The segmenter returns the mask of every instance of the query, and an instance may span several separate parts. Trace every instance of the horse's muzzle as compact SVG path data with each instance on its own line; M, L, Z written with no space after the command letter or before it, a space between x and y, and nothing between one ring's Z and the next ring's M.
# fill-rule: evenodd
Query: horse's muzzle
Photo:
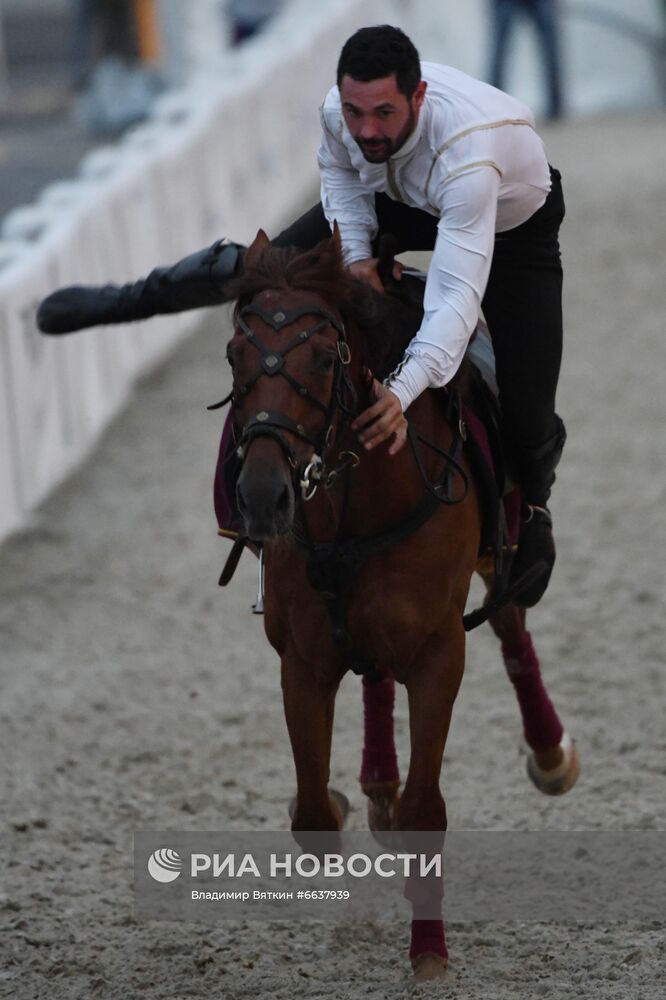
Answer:
M253 540L263 542L287 533L293 522L295 503L294 492L291 479L283 465L271 465L260 463L245 463L237 482L237 501L239 510L244 520L247 535Z

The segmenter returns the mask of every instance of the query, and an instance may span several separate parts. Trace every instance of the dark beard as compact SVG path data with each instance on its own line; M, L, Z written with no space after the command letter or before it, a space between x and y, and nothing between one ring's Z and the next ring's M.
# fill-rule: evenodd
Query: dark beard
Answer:
M414 130L416 122L416 116L412 107L410 106L409 118L404 128L394 140L386 139L376 143L367 143L356 140L366 160L372 163L383 163L388 161L390 157L400 150Z

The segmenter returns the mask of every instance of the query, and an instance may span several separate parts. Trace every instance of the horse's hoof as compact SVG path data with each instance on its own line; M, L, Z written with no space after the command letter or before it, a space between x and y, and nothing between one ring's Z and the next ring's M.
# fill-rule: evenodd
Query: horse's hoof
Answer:
M391 781L389 782L381 782L365 783L361 785L363 793L368 797L367 814L369 829L376 841L383 847L395 847L395 838L381 836L384 832L390 834L397 830L396 821L396 813L399 800L399 781Z
M437 954L427 952L419 955L411 960L412 967L414 971L413 980L418 983L428 982L434 980L447 978L448 960Z
M534 752L529 750L526 762L526 768L529 777L538 790L545 794L552 796L566 794L575 784L580 772L580 759L574 740L565 732L559 745L563 753L563 758L560 764L554 768L547 770L542 768L537 764Z
M350 803L346 795L334 788L328 788L329 797L340 816L342 827L346 820L350 810ZM289 818L293 820L296 808L297 798L295 795L289 802L288 810Z
M334 788L329 788L329 796L332 801L339 811L343 827L350 811L350 802L346 795Z

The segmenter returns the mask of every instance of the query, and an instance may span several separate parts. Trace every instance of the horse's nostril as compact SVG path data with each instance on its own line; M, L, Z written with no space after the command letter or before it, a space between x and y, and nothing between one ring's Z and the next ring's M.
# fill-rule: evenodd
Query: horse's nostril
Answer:
M276 510L284 512L289 509L290 499L290 493L287 485L284 484L276 503Z
M246 465L239 479L236 490L238 510L244 521L248 534L255 539L265 539L273 537L285 531L291 522L293 515L293 497L290 481L285 478L281 470L270 470L264 467L258 470Z

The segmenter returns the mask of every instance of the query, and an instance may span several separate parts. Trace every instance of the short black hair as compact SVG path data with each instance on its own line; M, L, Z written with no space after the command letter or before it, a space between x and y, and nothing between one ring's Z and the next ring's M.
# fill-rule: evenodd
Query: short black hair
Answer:
M337 83L339 88L345 74L360 82L366 82L387 77L395 73L398 90L410 99L421 80L421 69L418 51L407 35L398 28L388 25L380 25L360 29L346 41L341 52L337 69Z

